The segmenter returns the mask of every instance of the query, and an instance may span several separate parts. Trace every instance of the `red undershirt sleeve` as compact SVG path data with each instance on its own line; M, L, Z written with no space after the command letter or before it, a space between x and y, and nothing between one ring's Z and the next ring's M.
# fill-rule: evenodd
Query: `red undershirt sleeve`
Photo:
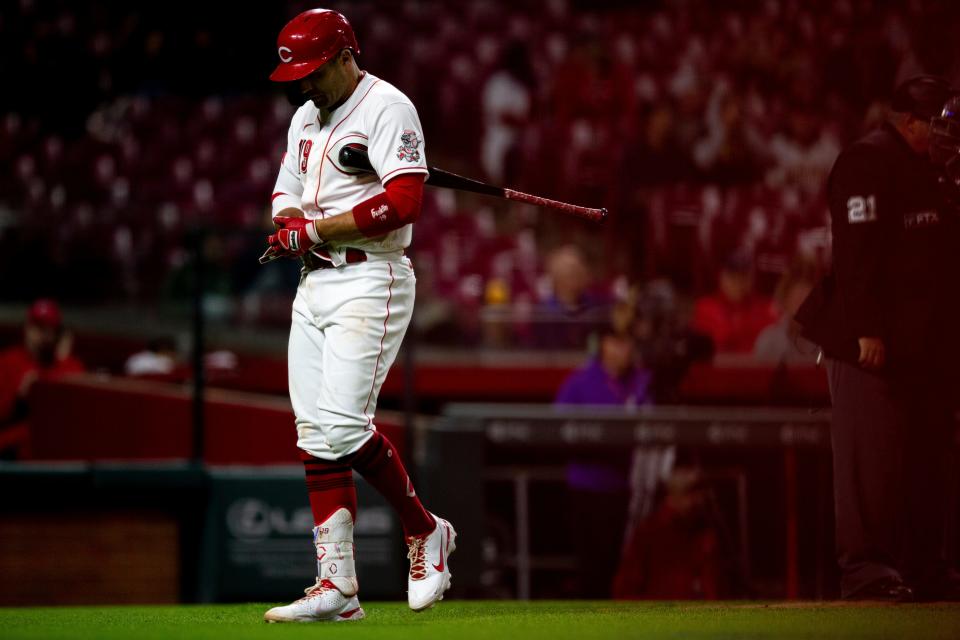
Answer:
M423 187L425 176L420 173L400 174L385 184L385 191L358 204L353 208L354 218L361 233L367 237L377 237L416 221L419 216L422 204Z

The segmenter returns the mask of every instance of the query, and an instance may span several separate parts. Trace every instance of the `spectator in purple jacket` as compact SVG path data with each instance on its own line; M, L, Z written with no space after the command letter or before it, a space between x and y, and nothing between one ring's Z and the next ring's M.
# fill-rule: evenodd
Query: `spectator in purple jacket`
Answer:
M579 451L568 462L566 472L568 514L571 526L588 518L596 520L599 513L603 521L595 525L593 533L612 543L600 550L587 544L578 555L577 584L589 584L598 597L606 597L619 561L620 541L624 531L630 494L629 475L630 461L628 456L611 456L609 452L602 453ZM637 351L633 335L610 323L600 334L596 356L568 376L555 398L556 405L586 405L635 406L652 402L651 373L637 365Z
M635 340L629 333L618 331L610 325L600 334L597 355L582 367L571 373L561 386L555 400L557 405L612 405L633 406L650 403L652 399L651 388L652 374L638 365Z

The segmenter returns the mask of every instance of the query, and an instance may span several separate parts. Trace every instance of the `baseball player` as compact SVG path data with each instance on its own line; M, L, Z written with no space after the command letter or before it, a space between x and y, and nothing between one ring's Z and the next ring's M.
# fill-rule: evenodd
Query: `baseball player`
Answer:
M265 259L293 257L302 259L304 266L293 308L288 358L290 392L312 510L318 575L304 598L266 612L265 621L342 621L363 619L354 560L353 528L357 501L351 473L356 470L388 500L400 516L409 548L408 602L415 612L431 607L450 586L449 554L454 551L456 534L450 523L424 510L393 444L375 429L374 416L378 394L411 319L416 281L410 261L403 255L421 208L423 183L428 174L421 126L413 103L395 87L358 68L356 57L360 50L351 26L342 14L316 8L298 15L285 26L278 37L279 64L270 77L275 82L296 82L308 101L294 114L271 205L276 232L269 237ZM365 147L376 174L354 172L338 163L338 152L345 144Z

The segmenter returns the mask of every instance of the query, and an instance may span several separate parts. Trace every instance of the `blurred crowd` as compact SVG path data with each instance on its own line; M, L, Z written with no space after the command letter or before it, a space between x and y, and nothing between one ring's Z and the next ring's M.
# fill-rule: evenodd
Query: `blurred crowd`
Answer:
M462 3L424 0L392 3L338 2L329 5L349 16L361 43L360 65L406 91L421 112L430 164L554 198L611 209L602 227L525 206L431 188L411 250L419 276L417 325L432 344L582 348L590 332L621 317L649 357L688 345L690 333L711 338L713 351L782 351L785 314L829 256L823 181L842 145L884 115L881 106L898 80L922 71L956 77L958 12L950 2L857 0L801 2L796 0L597 2L563 0ZM0 210L0 297L26 301L40 294L76 303L188 304L194 280L191 250L205 257L208 312L229 322L287 322L276 299L293 296L297 266L280 261L262 269L255 263L269 218L269 197L294 105L265 79L274 62L274 37L284 21L309 5L301 1L241 11L222 3L205 3L187 16L161 7L143 8L102 0L83 4L20 0L3 11L0 27L1 65L10 83L0 120ZM212 222L232 222L236 233L203 235Z

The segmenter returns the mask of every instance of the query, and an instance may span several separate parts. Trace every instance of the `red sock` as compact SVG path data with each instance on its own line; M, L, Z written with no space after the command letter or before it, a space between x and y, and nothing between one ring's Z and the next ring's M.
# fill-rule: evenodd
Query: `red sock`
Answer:
M301 458L305 464L306 483L315 525L319 525L340 508L347 508L356 520L357 500L351 467L346 463L321 460L301 451Z
M384 496L397 512L407 536L417 536L432 532L436 525L435 520L424 508L414 491L413 486L396 450L388 439L379 432L374 431L372 437L355 453L340 460L349 464Z

